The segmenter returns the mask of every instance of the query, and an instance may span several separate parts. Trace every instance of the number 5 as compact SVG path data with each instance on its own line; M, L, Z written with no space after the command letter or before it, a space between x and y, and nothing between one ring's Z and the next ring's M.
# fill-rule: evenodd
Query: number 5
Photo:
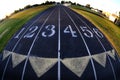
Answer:
M92 38L93 37L93 33L86 27L84 26L80 26L81 30L83 31L85 36L89 38Z

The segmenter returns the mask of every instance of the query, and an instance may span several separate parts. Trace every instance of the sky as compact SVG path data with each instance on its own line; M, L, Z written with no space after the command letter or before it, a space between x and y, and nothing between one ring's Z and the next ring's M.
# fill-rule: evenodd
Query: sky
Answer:
M10 15L13 11L14 13L14 10L18 10L19 8L23 8L25 6L30 4L30 5L43 3L44 2L48 0L1 0L0 1L0 19L4 18L6 15ZM90 4L92 8L93 7L101 10L107 11L111 13L115 13L119 11L120 11L120 0L63 0L66 1L70 1L78 3L83 5ZM50 1L54 1L59 2L62 0L49 0Z

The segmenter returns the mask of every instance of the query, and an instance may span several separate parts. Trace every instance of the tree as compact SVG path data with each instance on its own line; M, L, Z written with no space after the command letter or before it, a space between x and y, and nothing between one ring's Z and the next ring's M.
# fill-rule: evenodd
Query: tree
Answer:
M86 4L86 6L84 7L91 9L91 8L90 4Z
M120 11L119 13L119 19L120 17Z
M118 24L119 27L120 25L120 11L119 13Z
M64 4L66 2L62 1L61 0L61 4Z
M26 9L33 7L30 5L28 5L23 8Z

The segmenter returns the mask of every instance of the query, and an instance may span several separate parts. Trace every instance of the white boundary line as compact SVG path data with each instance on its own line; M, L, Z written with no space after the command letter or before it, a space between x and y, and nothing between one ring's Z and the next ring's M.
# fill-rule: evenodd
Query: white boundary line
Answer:
M113 65L110 58L109 57L107 53L108 59L109 61L113 72L114 78L116 80L116 76ZM100 43L106 53L106 50L104 46L97 36L96 37Z
M75 26L79 33L84 43L88 53L90 57L92 56L86 42L85 41L85 40L82 34L74 21L71 17L66 11L65 8L64 10L71 20ZM92 64L94 74L95 78L95 80L97 80L97 77L95 68L94 63L92 58L90 58L90 60Z
M108 58L108 59L110 63L113 73L114 77L114 80L116 80L116 76L113 65L109 56L107 54Z
M113 49L114 49L116 54L115 55L117 56L119 63L120 61L120 56L116 53L116 49L111 45L113 44L110 44Z
M14 46L12 50L12 52L13 52L20 41L24 35L31 27L32 26L39 20L39 18L43 16L46 12L44 13L39 17L30 25L29 24L29 28L28 26L27 28L20 38ZM10 60L10 57L12 56L9 56L7 61L3 72L2 79L1 80L5 79L4 78L7 67ZM13 39L16 34L12 37ZM21 29L24 28L23 26ZM12 54L11 53L11 55L12 55Z
M1 80L4 80L5 73L9 62L11 55L9 56L4 69L3 74Z
M24 80L24 76L27 64L28 60L29 60L30 52L31 52L37 38L41 30L44 26L46 22L47 22L49 18L52 14L55 9L49 14L49 15L44 22L38 32L34 39L32 44L28 52L26 60L24 66L22 74L21 80Z
M40 19L46 12L44 13L33 22L24 32L21 36L20 38L15 45L12 50L12 52L13 52L20 41L28 30Z
M108 55L107 54L111 67L113 72L114 78L116 80L115 72L113 66L113 65ZM77 16L75 17L78 17L78 19L80 19L82 22L83 23L93 32L89 26L80 18L80 16L79 18L77 14L73 13ZM102 43L97 36L95 36L103 48L106 53L106 50ZM112 46L111 45L111 47L112 47Z
M58 16L58 80L61 80L61 77L60 74L61 76L60 65L61 67L60 63L61 59L60 61L60 9L59 7Z

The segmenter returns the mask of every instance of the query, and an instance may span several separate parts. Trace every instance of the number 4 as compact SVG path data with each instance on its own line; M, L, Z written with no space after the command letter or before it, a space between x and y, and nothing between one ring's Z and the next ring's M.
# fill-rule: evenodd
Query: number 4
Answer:
M71 26L71 25L69 25L65 28L64 33L71 33L72 37L77 37L77 36L76 34L75 36L76 32L75 30L74 32Z

